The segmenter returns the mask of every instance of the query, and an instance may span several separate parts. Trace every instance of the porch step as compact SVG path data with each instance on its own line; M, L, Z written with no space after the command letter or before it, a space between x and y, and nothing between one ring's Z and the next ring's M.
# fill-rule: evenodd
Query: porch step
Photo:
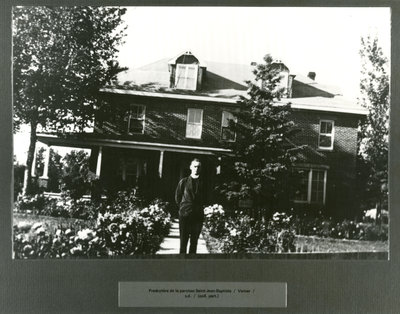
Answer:
M159 251L155 254L179 254L180 239L179 238L179 222L176 218L172 223L169 234L164 240ZM206 244L204 239L201 234L200 237L198 241L197 252L199 254L205 254L209 253L207 249Z

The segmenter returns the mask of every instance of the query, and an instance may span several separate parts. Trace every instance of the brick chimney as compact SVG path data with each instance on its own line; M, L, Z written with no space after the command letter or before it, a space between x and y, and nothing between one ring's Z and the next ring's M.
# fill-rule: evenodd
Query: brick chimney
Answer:
M309 77L307 78L311 78L310 79L315 81L316 75L316 73L314 72L309 72L307 76Z

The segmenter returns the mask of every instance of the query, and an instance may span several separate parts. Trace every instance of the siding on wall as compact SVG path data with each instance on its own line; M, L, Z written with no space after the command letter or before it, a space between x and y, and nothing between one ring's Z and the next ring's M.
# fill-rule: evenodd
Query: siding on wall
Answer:
M121 139L127 139L176 144L206 146L220 147L224 144L221 140L221 130L222 112L227 111L234 112L235 106L225 106L220 104L204 103L182 100L170 100L143 98L112 97L107 100L111 105L111 110L102 116L98 116L96 120L96 132L101 133L108 137L115 137ZM146 106L144 134L136 134L128 135L126 131L127 129L127 123L121 118L112 122L111 116L118 112L123 112L129 109L129 104L140 104ZM186 128L188 108L194 108L203 109L203 122L201 139L194 139L186 138ZM119 110L116 108L126 108Z

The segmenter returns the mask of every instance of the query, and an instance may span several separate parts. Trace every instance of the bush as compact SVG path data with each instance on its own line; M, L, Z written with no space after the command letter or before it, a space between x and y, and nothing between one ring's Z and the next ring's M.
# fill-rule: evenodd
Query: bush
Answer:
M63 173L61 179L61 189L74 199L78 199L90 191L90 183L96 177L90 172L89 165L89 158L86 152L82 150L78 151L74 150L69 153L63 158L64 164Z
M118 191L115 197L107 201L108 205L105 210L103 209L104 213L106 211L116 213L126 212L131 210L143 208L145 206L144 202L141 198L137 197L134 189L126 191Z
M108 255L103 240L96 236L96 231L87 228L77 231L73 229L58 229L54 232L49 231L44 225L37 223L32 226L28 224L20 224L14 227L14 256L16 259L39 258L55 258L76 257L80 256L87 257L98 257Z
M44 195L42 194L35 194L37 195L29 196L25 196L19 195L16 202L15 202L14 206L16 210L25 212L30 213L34 213L38 214L42 212L44 208L46 203L46 199Z
M168 233L171 225L170 216L165 210L166 203L156 201L147 207L141 209L134 205L139 200L128 193L126 193L112 203L115 205L113 212L110 205L104 208L105 212L98 214L95 227L91 228L85 227L77 230L73 227L67 229L61 228L50 230L41 224L31 225L22 223L14 227L14 246L15 258L39 258L44 257L55 258L62 258L72 256L92 257L109 256L125 256L139 254L153 254L158 250L163 239ZM68 215L61 211L68 205L75 210L75 215L83 215L78 209L87 207L87 201L78 202L66 197L64 200L51 200L53 215L59 209L58 215ZM67 210L69 216L71 209ZM121 210L131 208L128 210Z
M24 175L25 170L25 166L18 163L14 163L13 169L14 181L14 201L16 201L18 196L22 191L23 187Z
M82 219L94 219L97 215L97 207L89 200L79 199L75 200L64 194L59 198L51 198L47 197L42 194L37 194L33 196L19 196L18 200L15 203L15 210L19 212L24 212L39 215L45 215L55 217L73 218Z
M210 236L217 238L220 238L224 236L228 231L227 226L227 222L225 216L226 215L224 210L222 206L217 204L212 205L214 206L209 206L204 209L205 219L204 223L206 228L209 230Z
M90 200L80 199L75 200L68 196L62 195L61 199L47 199L46 204L43 210L40 214L55 217L74 218L87 220L96 218L98 209L96 205Z
M375 241L379 240L384 241L388 239L388 225L384 224L380 226L373 223L358 223L354 221L346 219L342 221L336 221L331 217L325 217L320 214L318 217L310 217L306 216L296 217L293 221L293 227L296 231L297 234L309 236L329 237L334 238L356 240L366 240Z
M295 251L294 241L296 236L290 226L290 217L282 213L275 213L273 217L267 222L256 220L247 215L240 212L230 216L226 215L221 205L213 205L205 209L205 226L211 236L223 243L222 250L225 253L255 253L288 252Z

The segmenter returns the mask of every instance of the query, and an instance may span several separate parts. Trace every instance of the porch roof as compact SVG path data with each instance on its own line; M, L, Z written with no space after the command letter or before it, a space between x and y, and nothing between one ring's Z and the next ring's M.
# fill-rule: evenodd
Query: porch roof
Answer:
M66 135L60 136L53 134L42 134L37 135L38 141L50 146L63 146L72 147L89 148L101 146L106 147L110 147L127 148L149 150L166 151L197 154L210 155L217 153L231 153L231 150L217 147L208 147L172 144L152 142L145 142L128 140L106 139L102 138L86 137L82 136L78 137L75 135Z

